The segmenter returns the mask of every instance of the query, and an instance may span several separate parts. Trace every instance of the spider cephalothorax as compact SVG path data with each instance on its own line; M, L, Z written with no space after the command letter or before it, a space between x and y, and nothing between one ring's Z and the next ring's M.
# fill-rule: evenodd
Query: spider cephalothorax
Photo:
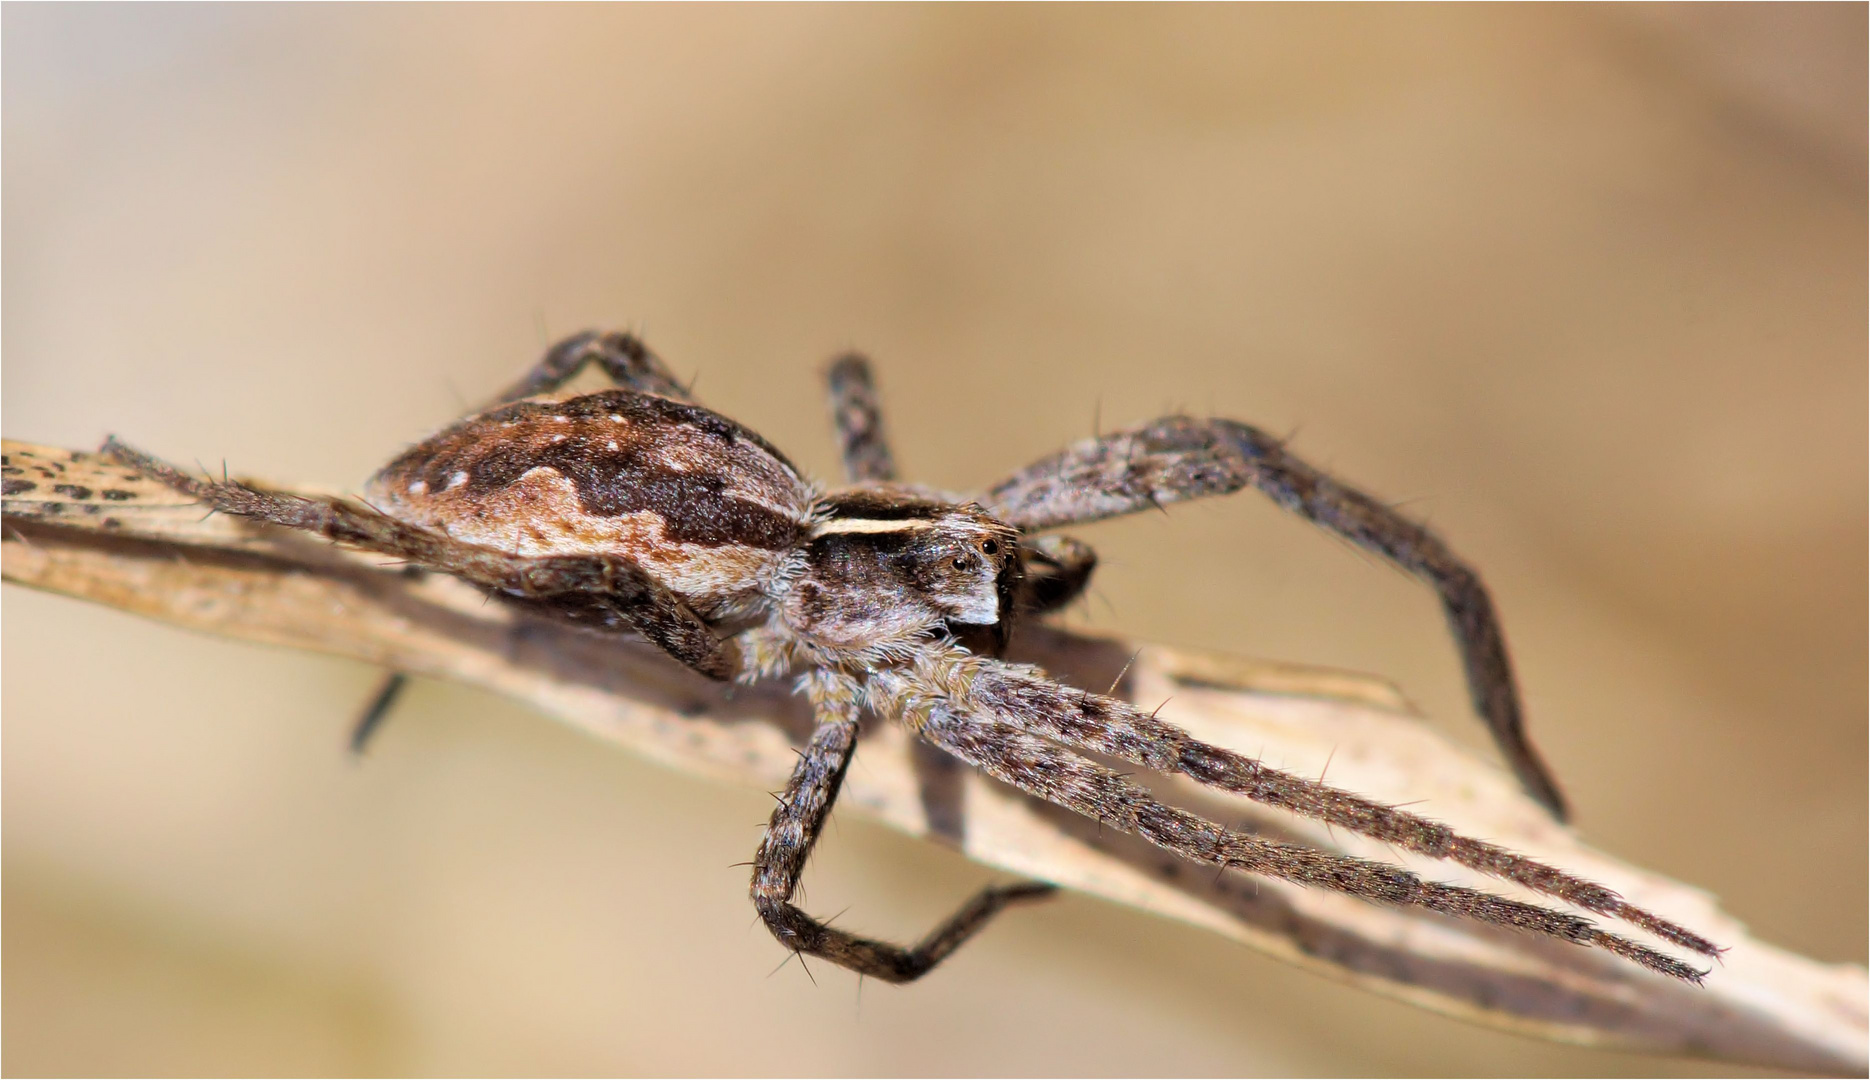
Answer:
M1010 627L1023 571L1018 530L994 519L975 504L957 505L886 487L837 493L821 501L797 575L782 584L774 599L782 625L823 659L834 662L847 654L864 666L907 656L927 640L979 626L1001 635Z
M370 481L367 505L194 479L113 440L110 451L219 510L301 530L460 577L536 614L606 632L636 632L707 677L748 681L794 675L819 718L755 857L751 896L768 927L788 947L890 981L910 981L932 968L1004 906L1051 892L1036 882L986 890L914 947L903 948L828 926L792 904L803 867L854 754L861 712L902 720L925 741L1010 785L1195 861L1598 946L1679 979L1699 980L1696 969L1563 911L1424 879L1403 869L1235 831L1169 804L1084 751L1174 774L1493 876L1635 926L1703 956L1719 953L1708 940L1627 903L1610 890L1424 819L1208 744L1153 714L998 658L1021 619L1054 610L1082 592L1096 561L1089 547L1044 530L1250 487L1419 576L1439 592L1463 654L1475 703L1527 790L1562 816L1559 793L1524 735L1512 673L1492 605L1477 576L1429 531L1289 455L1279 441L1239 422L1175 417L1082 442L1019 472L972 501L897 483L865 362L846 356L831 368L833 402L851 487L824 493L754 432L698 405L634 337L585 333L559 344L497 404L408 449ZM619 387L578 397L549 396L588 363L597 363Z

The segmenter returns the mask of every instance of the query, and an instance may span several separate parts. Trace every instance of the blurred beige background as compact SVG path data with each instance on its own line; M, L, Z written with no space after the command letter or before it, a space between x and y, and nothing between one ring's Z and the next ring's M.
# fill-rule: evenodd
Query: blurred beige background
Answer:
M256 476L354 486L393 451L501 386L553 336L591 325L640 328L705 397L825 475L834 465L816 372L834 349L860 345L876 356L904 469L947 487L975 486L1089 431L1183 407L1297 431L1301 451L1430 519L1485 571L1503 609L1535 727L1594 843L1712 890L1766 938L1828 960L1863 962L1866 948L1865 8L70 7L12 6L4 16L4 430L9 437L87 447L112 430L177 460L220 461ZM7 1073L1728 1073L1732 1069L1546 1046L1384 1002L1176 926L1078 897L1010 916L923 986L892 990L817 965L814 985L755 923L743 880L768 796L658 771L492 697L420 683L361 768L343 756L344 730L377 674L351 663L211 640L8 586L4 606L4 1062ZM1106 555L1094 601L1072 619L1157 640L1384 672L1454 738L1481 745L1434 602L1410 582L1248 497L1083 530ZM815 860L810 904L874 932L915 935L988 875L845 814Z

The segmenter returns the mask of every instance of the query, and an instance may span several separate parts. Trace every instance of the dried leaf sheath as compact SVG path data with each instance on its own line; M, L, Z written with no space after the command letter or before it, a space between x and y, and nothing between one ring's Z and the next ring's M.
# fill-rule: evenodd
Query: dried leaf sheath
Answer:
M1032 805L974 774L963 780L963 847L981 861L1182 919L1312 968L1444 1012L1547 1037L1830 1072L1864 1071L1864 977L1860 968L1821 966L1755 942L1699 894L1593 853L1544 817L1502 773L1440 743L1382 684L1333 673L1232 662L1151 647L1136 655L1117 696L1151 706L1173 694L1169 717L1199 738L1315 774L1333 749L1332 781L1385 802L1418 801L1447 823L1616 889L1630 900L1733 946L1703 990L1673 985L1604 956L1280 885L1162 873L1167 860L1142 844ZM338 653L499 690L676 767L777 788L810 724L800 703L771 688L742 689L733 700L645 647L621 646L568 631L516 624L508 613L450 581L413 581L305 539L264 533L219 515L205 520L187 499L90 457L8 444L8 466L52 471L58 480L7 496L5 572L9 579L231 636ZM929 836L931 815L918 795L908 741L900 729L884 725L863 742L843 798L909 832ZM1132 646L1031 629L1021 656L1080 686L1103 690L1130 657ZM1229 798L1224 812L1273 832L1309 829L1282 815L1257 816ZM1349 839L1317 829L1304 832L1306 842L1361 853ZM1226 798L1176 784L1177 802Z

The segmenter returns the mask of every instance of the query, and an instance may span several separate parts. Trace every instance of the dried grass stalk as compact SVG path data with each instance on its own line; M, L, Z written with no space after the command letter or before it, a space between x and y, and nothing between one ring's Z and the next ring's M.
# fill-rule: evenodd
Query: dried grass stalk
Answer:
M1007 790L970 771L949 769L891 724L869 730L839 803L911 834L954 844L980 862L1189 922L1304 967L1437 1011L1537 1037L1601 1046L1715 1058L1807 1072L1866 1072L1866 972L1857 966L1821 964L1753 940L1704 893L1610 858L1551 821L1503 772L1436 737L1389 684L1370 677L1092 638L1037 626L1026 630L1017 654L1076 684L1152 706L1173 696L1172 718L1202 738L1306 774L1329 769L1333 784L1420 811L1620 890L1633 901L1732 947L1703 989L1678 984L1602 954L1414 911L1393 910L1230 873L1219 877ZM451 579L413 577L307 539L204 513L195 503L93 455L7 442L4 579L225 636L349 656L394 669L478 685L528 702L592 734L679 769L776 789L785 780L811 720L783 687L725 689L693 675L651 649L522 620ZM1396 853L1176 781L1162 789L1193 808L1316 845L1395 861ZM1411 866L1442 879L1465 880L1458 867L1412 860Z

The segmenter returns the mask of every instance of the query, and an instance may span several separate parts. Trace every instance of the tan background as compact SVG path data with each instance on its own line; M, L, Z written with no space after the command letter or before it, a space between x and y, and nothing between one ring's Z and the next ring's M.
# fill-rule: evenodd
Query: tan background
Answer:
M9 8L4 11L4 428L10 437L85 446L113 430L161 453L277 478L353 486L392 451L503 384L552 336L590 325L641 328L712 405L755 426L821 474L833 466L816 370L835 348L859 344L877 357L902 464L917 479L966 488L1088 432L1181 406L1299 432L1299 449L1429 518L1486 572L1504 610L1537 733L1596 843L1717 892L1764 937L1832 961L1865 959L1865 8ZM657 771L497 699L423 683L360 769L340 753L345 725L376 675L354 664L209 640L9 587L4 622L4 1035L7 1072L932 1073L1581 1073L1726 1070L1535 1044L1374 999L1178 927L1078 897L1012 916L925 985L896 991L820 967L810 983L753 921L743 877L768 797ZM1433 602L1409 582L1246 497L1084 530L1106 553L1096 599L1073 619L1161 640L1391 674L1457 739L1480 742ZM956 857L840 817L809 878L812 906L878 932L915 934L987 875Z

